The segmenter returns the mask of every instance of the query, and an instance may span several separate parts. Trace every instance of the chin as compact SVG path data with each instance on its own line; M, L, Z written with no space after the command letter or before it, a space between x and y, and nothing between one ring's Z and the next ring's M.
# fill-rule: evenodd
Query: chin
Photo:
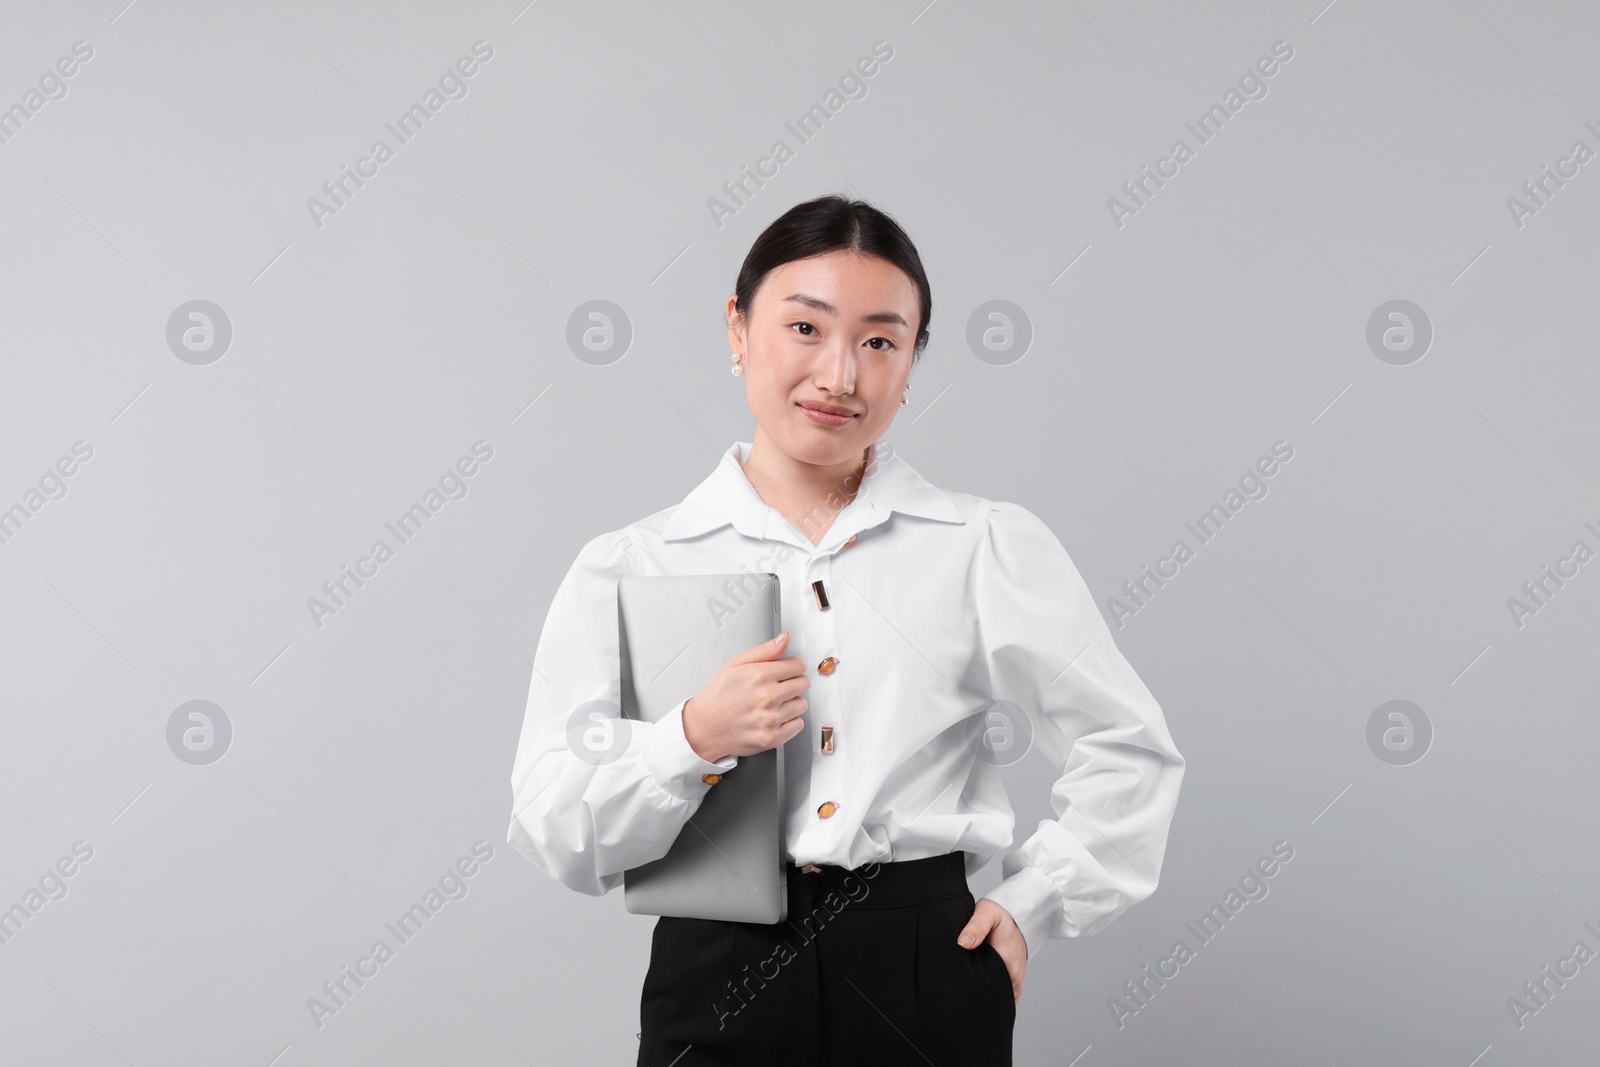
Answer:
M799 424L793 431L785 435L785 450L795 458L818 465L830 465L844 462L861 451L866 446L858 425L834 429L818 425L797 410L795 416Z

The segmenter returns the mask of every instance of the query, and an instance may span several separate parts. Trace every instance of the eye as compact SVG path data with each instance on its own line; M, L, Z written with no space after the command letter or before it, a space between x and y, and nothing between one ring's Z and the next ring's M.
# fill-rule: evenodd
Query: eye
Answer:
M880 336L870 339L868 344L878 341L884 341L888 348L879 348L874 350L881 351L887 351L896 347L893 341L888 338Z
M803 321L799 321L791 324L791 327L803 327L808 330L815 332L815 327L808 322ZM811 336L811 333L802 333L803 336Z

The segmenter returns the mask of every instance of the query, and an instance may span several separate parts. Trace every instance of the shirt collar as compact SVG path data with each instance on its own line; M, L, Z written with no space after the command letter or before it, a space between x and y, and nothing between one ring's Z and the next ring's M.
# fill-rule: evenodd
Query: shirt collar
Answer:
M675 509L663 532L664 541L675 541L697 536L731 523L740 532L759 539L781 539L808 550L821 549L887 519L892 511L961 525L965 520L947 494L922 478L885 440L879 440L870 445L865 475L854 499L838 514L821 543L814 546L782 516L761 499L741 469L753 442L736 441L721 457L715 469Z

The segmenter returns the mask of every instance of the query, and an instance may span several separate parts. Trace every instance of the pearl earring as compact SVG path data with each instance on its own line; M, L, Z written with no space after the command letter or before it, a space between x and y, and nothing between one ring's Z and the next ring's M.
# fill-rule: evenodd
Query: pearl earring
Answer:
M735 376L742 376L744 372L744 366L740 354L734 354L733 359L733 365L730 372Z

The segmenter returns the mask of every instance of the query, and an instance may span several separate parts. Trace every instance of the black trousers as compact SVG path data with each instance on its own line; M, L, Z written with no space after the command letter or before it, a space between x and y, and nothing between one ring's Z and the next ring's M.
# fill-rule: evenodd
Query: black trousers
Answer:
M892 1067L899 1064L974 1067L1011 1067L1015 1003L1005 962L987 940L969 951L955 940L976 907L965 878L964 852L916 860L871 864L852 869L824 865L816 872L788 866L788 919L775 925L672 917L658 918L641 998L641 1043L636 1067L697 1067L732 1064L766 1067Z

